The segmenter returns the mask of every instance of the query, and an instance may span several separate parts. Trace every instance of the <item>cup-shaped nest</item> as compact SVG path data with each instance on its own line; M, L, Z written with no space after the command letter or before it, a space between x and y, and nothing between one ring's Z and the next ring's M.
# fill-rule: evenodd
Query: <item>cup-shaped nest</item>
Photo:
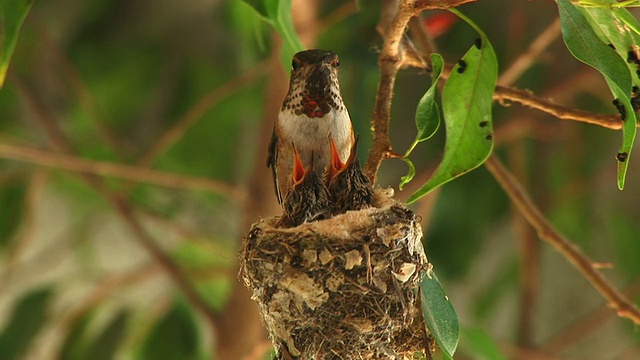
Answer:
M428 357L433 342L424 325L420 312L418 286L421 272L429 266L421 243L422 231L412 211L390 199L389 193L378 189L374 207L338 215L329 219L310 222L293 228L277 228L278 217L265 219L254 224L245 238L241 256L241 275L257 303L279 359L411 359L418 354Z

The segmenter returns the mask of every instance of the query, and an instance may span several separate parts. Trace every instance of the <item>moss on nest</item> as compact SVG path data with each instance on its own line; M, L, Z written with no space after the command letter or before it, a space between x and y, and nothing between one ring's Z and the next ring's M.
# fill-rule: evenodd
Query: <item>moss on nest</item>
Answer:
M351 211L326 220L315 221L292 228L275 228L278 218L264 219L254 224L245 238L241 258L241 274L247 287L253 292L253 299L258 302L263 319L280 359L410 359L424 353L425 347L432 348L434 343L426 333L419 310L417 289L421 272L429 266L420 241L422 232L412 211L391 199L388 191L377 190L375 207L357 211Z

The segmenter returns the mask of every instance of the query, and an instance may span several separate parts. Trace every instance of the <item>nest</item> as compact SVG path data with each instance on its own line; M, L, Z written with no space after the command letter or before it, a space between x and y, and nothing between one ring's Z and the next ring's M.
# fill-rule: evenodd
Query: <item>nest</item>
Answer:
M389 191L376 190L374 207L338 215L329 219L310 222L293 228L277 228L278 217L265 219L254 224L245 238L241 258L241 274L247 287L252 291L279 359L411 359L417 356L428 357L434 345L424 326L420 312L418 286L421 272L429 266L421 242L422 232L412 211L391 199Z

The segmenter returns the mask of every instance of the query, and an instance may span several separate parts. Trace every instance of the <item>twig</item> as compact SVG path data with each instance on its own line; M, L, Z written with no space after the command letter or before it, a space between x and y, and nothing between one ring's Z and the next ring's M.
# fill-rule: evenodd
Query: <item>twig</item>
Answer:
M266 332L261 323L258 309L247 288L239 281L235 281L228 297L227 304L221 314L218 322L220 329L225 329L217 333L215 354L217 359L242 359L249 354L253 346L267 338ZM273 36L273 46L269 60L266 83L263 117L257 131L259 136L256 140L255 155L257 159L264 159L265 154L277 116L282 99L286 94L288 84L287 77L280 61L280 43L278 38ZM273 191L273 183L264 179L270 179L269 171L262 161L257 161L254 165L247 184L248 196L251 200L244 203L241 209L242 219L238 221L240 229L249 229L252 223L257 218L279 210ZM294 6L304 6L303 2L294 2Z
M64 52L58 40L54 38L44 26L45 22L40 20L32 22L36 26L38 35L41 39L54 64L58 64L62 73L61 78L67 82L77 98L79 104L95 125L98 131L98 135L102 138L112 151L120 156L121 159L124 154L123 145L119 140L120 138L114 129L110 128L108 120L98 101L85 82L80 71L68 56Z
M532 42L527 51L521 54L500 76L498 80L498 85L508 86L515 82L525 71L529 69L536 60L548 47L552 43L556 40L561 33L560 19L556 17L556 20L552 23Z
M377 173L383 159L388 157L393 153L389 137L390 111L396 75L402 61L402 55L400 48L402 37L410 19L422 11L430 9L445 9L476 1L474 0L404 0L399 3L396 13L388 29L384 29L384 44L379 59L379 64L381 75L378 86L372 124L374 131L373 143L365 167L365 172L372 182L376 183Z
M37 215L37 202L42 193L46 183L47 174L43 171L37 171L31 173L27 190L23 200L23 207L21 216L22 223L14 240L10 245L4 260L4 263L0 273L0 293L5 293L4 288L9 281L16 266L34 240L34 235L37 231L36 221ZM0 185L3 185L0 180Z
M524 217L518 211L513 211L512 218L513 225L520 238L520 276L521 282L518 333L518 345L528 348L533 345L534 333L534 319L538 297L539 257L539 243L535 237L535 233ZM510 85L517 81L538 59L548 47L558 38L561 33L560 19L556 18L550 25L545 28L529 46L527 50L517 57L498 78L498 84L504 86ZM510 146L509 152L513 164L517 166L515 173L522 179L527 179L528 173L525 164L525 156L522 143L517 143Z
M614 115L595 114L591 112L574 109L563 105L556 104L549 100L538 97L528 91L507 87L497 86L493 99L501 102L510 101L547 113L559 119L576 121L596 125L614 130L620 130L622 127L622 121L618 114Z
M87 295L75 302L73 306L63 313L55 322L66 328L70 327L85 313L107 299L116 291L148 280L154 276L160 274L159 267L154 263L148 263L132 270L121 274L107 275L100 279L95 281L95 285Z
M540 348L542 352L551 354L558 353L570 346L574 345L590 336L596 331L602 329L610 320L615 319L606 303L595 308L573 323L563 328L557 333L548 338ZM624 289L625 295L632 299L634 299L640 296L640 278L636 278L633 282Z
M598 114L573 108L566 106L557 104L550 100L535 95L529 91L515 88L498 85L494 91L493 99L498 101L503 106L508 102L514 102L530 108L535 109L553 116L561 120L569 120L591 124L614 130L620 130L622 127L622 121L618 114ZM418 68L426 69L424 62L414 57L407 57L402 59L401 66L410 66ZM454 65L449 64L445 64L441 79L447 79L451 70Z
M142 167L149 167L155 160L159 156L178 141L211 107L223 99L246 86L250 85L260 76L266 73L267 70L268 60L264 60L239 76L220 86L208 93L168 130L164 133L138 161L138 165Z
M0 142L0 158L15 160L63 170L108 177L113 177L140 183L144 183L180 189L203 190L229 197L237 202L242 203L246 197L245 191L237 187L221 182L205 178L189 176L120 164L84 159L79 157L61 154L53 154L49 152L33 148Z
M615 310L618 316L630 319L636 324L640 324L640 311L622 294L615 289L593 266L593 262L589 259L550 224L514 177L504 167L494 154L484 164L507 194L514 205L536 231L539 237L549 243L575 266L583 275L601 294L608 302L610 307Z
M215 331L216 317L212 310L196 291L179 266L156 244L154 240L137 220L129 204L108 189L102 181L94 175L80 172L79 176L109 203L133 233L138 242L152 257L161 267L187 299L206 319L212 330ZM36 111L36 118L41 126L46 129L48 138L56 150L71 155L75 153L74 149L61 130L55 120L32 89L25 85L21 78L15 77L20 95L26 100L30 108Z

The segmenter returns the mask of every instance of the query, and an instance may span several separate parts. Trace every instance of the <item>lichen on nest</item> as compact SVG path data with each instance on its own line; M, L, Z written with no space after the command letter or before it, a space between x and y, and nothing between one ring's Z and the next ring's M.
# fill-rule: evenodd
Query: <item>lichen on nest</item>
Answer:
M278 218L263 219L254 224L245 238L241 256L241 276L258 304L265 324L280 359L411 359L433 347L433 341L426 331L420 313L417 290L421 272L429 267L421 242L422 232L413 212L391 198L392 194L385 190L377 190L374 207L338 215L329 219L310 222L291 228L275 228Z

